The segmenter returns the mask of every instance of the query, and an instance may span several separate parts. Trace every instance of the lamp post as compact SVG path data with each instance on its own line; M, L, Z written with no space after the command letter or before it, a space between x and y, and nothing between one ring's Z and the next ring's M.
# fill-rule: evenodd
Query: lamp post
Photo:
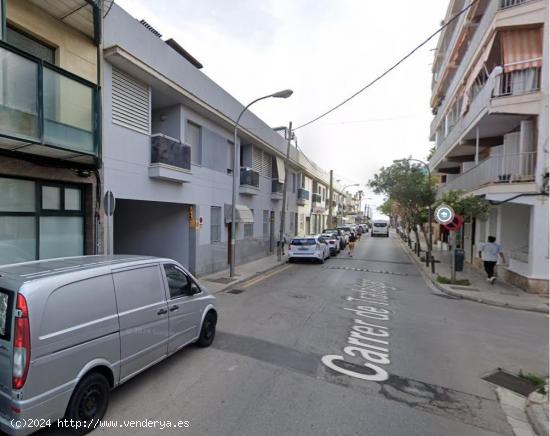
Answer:
M432 214L432 208L430 203L428 206L428 210L429 218L428 216L429 232L429 237L428 248L426 256L426 266L428 266L431 260L432 256L432 225L433 221ZM431 189L431 174L429 166L427 163L417 159L411 158L406 158L399 161L412 161L417 162L424 166L427 172L427 176L428 188ZM432 262L432 271L434 264Z
M239 122L244 113L248 110L248 108L258 101L273 97L274 98L287 98L292 95L293 91L289 89L286 89L281 91L258 98L254 100L242 109L235 122L234 127L234 146L233 169L232 202L231 225L231 238L230 277L235 277L235 245L236 237L235 233L236 227L236 205L238 185L239 180L237 176L237 169L241 167L237 164L239 157L239 147L237 141L237 137Z

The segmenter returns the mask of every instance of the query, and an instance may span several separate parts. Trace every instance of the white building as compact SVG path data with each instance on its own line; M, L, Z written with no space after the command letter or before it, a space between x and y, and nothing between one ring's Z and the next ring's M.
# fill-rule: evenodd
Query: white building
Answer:
M492 234L502 245L508 264L499 271L509 281L529 291L548 292L549 255L548 234L548 124L549 120L548 95L549 72L548 67L548 0L480 0L442 32L435 52L431 104L434 115L430 136L436 143L436 150L430 161L430 168L443 176L439 194L458 189L489 200L492 204L488 221L474 221L464 227L464 246L469 260L477 264L477 246ZM446 21L468 5L468 0L450 0Z

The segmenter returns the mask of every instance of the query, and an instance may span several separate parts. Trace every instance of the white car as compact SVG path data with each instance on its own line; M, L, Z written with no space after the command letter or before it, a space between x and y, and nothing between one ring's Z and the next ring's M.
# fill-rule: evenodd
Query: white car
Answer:
M300 237L296 237L291 241L288 253L288 259L290 263L298 259L311 259L316 260L323 264L326 259L330 258L330 251L329 246L321 235L309 235L311 236Z
M340 239L337 233L338 232L329 232L321 234L321 237L325 240L329 247L329 251L332 256L336 256L340 251Z

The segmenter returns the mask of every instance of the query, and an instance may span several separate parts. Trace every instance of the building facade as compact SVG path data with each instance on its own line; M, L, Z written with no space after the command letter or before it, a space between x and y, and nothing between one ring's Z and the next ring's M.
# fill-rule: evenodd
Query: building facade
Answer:
M66 0L62 2L47 0L1 0L0 5L0 264L56 257L98 253L101 249L98 199L101 194L100 164L101 152L100 117L100 66L101 14L96 1Z
M430 134L437 147L430 161L431 170L443 176L438 195L451 190L460 190L486 199L492 204L487 221L474 220L465 225L463 239L467 259L476 264L480 262L476 255L479 244L492 234L502 246L507 262L501 271L505 279L527 291L548 292L549 255L548 236L548 124L549 120L548 97L548 43L548 0L483 0L477 2L442 32L435 52L431 104L434 115ZM450 0L446 20L468 5L466 0Z
M113 192L116 199L115 213L106 223L106 244L115 253L147 254L174 258L197 275L203 275L227 268L231 252L231 206L234 160L233 123L244 106L201 71L202 65L172 39L166 40L144 21L137 21L115 3L104 20L103 111L103 133L104 190ZM284 183L287 179L287 206L285 227L287 236L320 232L326 223L329 176L295 147L291 148L287 175L284 167L287 145L285 128L274 130L248 110L242 117L238 134L238 167L239 189L237 196L236 255L237 264L257 259L275 252L279 235Z

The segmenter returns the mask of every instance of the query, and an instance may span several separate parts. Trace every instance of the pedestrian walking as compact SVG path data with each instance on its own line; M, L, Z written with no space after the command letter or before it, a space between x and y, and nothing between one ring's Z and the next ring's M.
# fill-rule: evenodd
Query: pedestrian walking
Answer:
M487 274L487 281L492 284L496 281L496 277L494 273L496 264L497 264L499 255L504 263L505 259L503 253L502 253L500 244L496 244L496 239L493 235L488 237L488 242L481 245L479 252L479 257L483 259L484 268Z
M348 250L349 257L351 257L355 247L356 239L355 233L352 232L349 237Z

